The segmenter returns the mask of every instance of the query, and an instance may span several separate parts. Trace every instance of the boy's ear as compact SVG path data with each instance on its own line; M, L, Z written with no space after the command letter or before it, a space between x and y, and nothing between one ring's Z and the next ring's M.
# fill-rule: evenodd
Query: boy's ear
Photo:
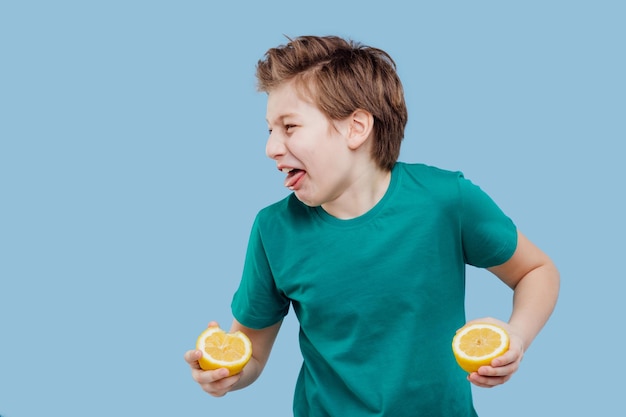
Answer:
M349 148L355 150L365 143L370 136L373 130L374 120L373 115L367 111L360 109L356 109L349 118L349 130L347 139Z

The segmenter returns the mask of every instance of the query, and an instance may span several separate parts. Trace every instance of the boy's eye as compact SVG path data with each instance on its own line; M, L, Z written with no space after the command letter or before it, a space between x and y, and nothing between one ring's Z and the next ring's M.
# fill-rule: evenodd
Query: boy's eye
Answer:
M285 129L286 131L290 131L291 129L295 127L295 125L285 125Z

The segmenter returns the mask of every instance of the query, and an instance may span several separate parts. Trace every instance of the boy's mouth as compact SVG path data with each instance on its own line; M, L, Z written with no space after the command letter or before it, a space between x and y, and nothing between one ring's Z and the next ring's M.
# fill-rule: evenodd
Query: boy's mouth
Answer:
M284 168L280 170L288 175L287 176L284 183L284 186L292 190L294 190L297 184L307 171L293 168Z

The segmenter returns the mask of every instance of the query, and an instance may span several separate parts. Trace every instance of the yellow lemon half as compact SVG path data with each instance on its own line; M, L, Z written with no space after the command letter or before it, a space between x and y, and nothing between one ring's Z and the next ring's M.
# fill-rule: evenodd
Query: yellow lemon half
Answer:
M228 369L231 375L238 374L250 360L252 353L252 346L250 340L243 332L239 331L232 333L228 333L216 326L211 326L204 330L197 339L196 348L202 352L202 357L198 360L200 367L204 370L212 370L222 368Z
M457 362L462 369L469 373L477 371L481 366L490 365L493 359L505 353L509 347L509 337L506 331L502 328L493 324L483 323L475 323L464 327L457 332L454 337L452 343L452 349Z

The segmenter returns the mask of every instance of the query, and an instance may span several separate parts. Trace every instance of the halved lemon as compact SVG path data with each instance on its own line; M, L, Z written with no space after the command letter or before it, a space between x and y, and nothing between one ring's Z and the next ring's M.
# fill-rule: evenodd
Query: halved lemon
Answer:
M231 375L238 374L250 360L252 353L252 346L250 340L243 332L239 331L232 333L228 333L217 326L210 326L201 333L196 342L196 348L202 352L202 357L198 360L200 367L204 370L212 370L222 368L228 369Z
M452 349L457 362L461 368L470 373L477 371L481 366L490 365L493 359L502 355L508 350L510 341L507 332L502 328L493 324L483 323L474 323L461 328L455 335L452 342Z

